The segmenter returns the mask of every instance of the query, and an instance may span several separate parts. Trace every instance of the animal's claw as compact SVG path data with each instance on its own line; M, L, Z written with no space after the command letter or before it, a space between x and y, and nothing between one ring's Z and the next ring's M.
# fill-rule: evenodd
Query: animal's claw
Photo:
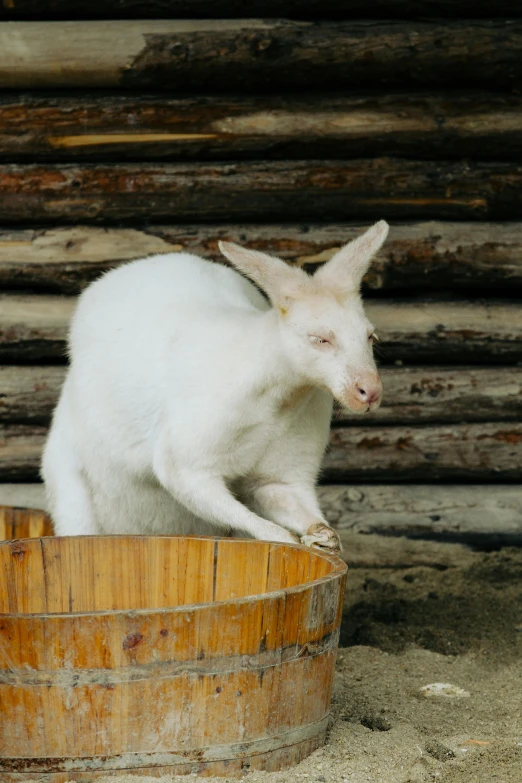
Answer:
M310 527L305 535L301 537L301 544L332 553L340 553L342 548L339 536L331 527L324 523L315 523Z

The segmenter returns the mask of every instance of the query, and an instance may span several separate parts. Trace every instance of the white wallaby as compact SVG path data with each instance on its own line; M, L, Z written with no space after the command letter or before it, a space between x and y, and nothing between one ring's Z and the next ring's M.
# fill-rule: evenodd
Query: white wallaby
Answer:
M265 292L268 302L251 282L235 270L188 254L165 254L132 262L113 270L87 288L79 301L70 332L70 365L45 449L42 468L49 505L58 535L107 533L232 534L339 550L339 539L321 514L314 488L328 439L333 397L352 411L365 412L379 405L382 387L373 358L374 329L365 316L359 290L362 277L387 236L388 226L383 220L343 248L313 276L265 254L222 241L219 248L233 266Z

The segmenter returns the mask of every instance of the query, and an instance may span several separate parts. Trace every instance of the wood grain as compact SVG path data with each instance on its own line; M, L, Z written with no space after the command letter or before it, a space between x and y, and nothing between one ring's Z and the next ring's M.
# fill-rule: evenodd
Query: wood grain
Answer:
M514 422L505 424L495 423L489 424L413 426L389 426L373 430L362 427L334 428L331 433L330 446L323 465L323 477L325 481L345 482L366 480L375 481L405 481L472 480L520 481L522 477L522 425Z
M522 74L522 24L519 20L367 21L345 21L313 23L284 20L153 20L129 21L38 22L6 23L0 28L0 88L22 89L91 88L157 89L173 93L220 92L261 90L278 94L281 90L310 89L351 89L416 86L421 88L446 86L508 91L519 87Z
M440 480L497 481L520 481L522 477L522 426L519 422L413 426L389 425L378 428L355 426L332 429L329 450L324 460L322 478L324 482L345 483L355 481L436 481ZM39 465L47 428L34 425L13 425L4 425L0 430L0 481L33 481L38 478Z
M126 261L158 253L186 251L217 261L225 261L218 248L218 240L235 241L248 247L272 254L311 271L333 256L338 249L366 229L368 225L252 225L202 225L182 226L149 226L145 229L125 228L104 228L85 225L44 229L0 229L0 284L3 289L50 291L61 293L77 293L104 272ZM470 292L516 296L522 291L522 223L461 223L427 222L392 225L386 244L374 260L364 282L365 293L432 293L436 290L455 291L469 296Z
M416 363L433 362L441 363L466 362L505 364L520 362L522 357L522 311L518 305L509 303L472 304L468 302L392 302L375 300L367 302L366 311L375 326L380 339L377 351L378 358L384 364L392 362ZM23 295L0 295L0 359L9 363L47 360L64 361L66 354L66 334L76 301L74 297Z
M492 541L520 541L522 534L522 486L501 484L429 484L352 484L348 485L322 485L318 489L321 506L329 522L339 530L351 535L360 534L373 534L419 536L424 538L439 537L450 540ZM42 509L46 506L42 484L19 484L0 483L0 505Z
M331 18L400 18L411 19L427 17L455 17L468 18L517 17L521 15L520 4L515 0L501 0L493 5L485 0L374 0L370 5L364 0L306 0L302 2L294 0L252 0L247 4L242 0L5 0L0 8L0 19L11 20L97 19L134 18L138 19L157 18L199 18L278 17L301 19Z
M0 165L0 221L29 224L42 223L135 223L140 220L155 223L171 220L174 215L179 222L324 220L335 221L382 218L484 220L520 219L522 204L522 164L503 162L442 162L379 158L347 161L301 162L248 162L240 163L72 165Z
M87 536L0 542L0 612L4 613L0 630L0 688L3 716L0 738L0 769L2 780L11 781L22 773L37 774L40 780L72 779L93 780L103 774L212 773L238 775L247 768L275 770L295 763L324 742L329 710L346 571L343 561L311 550L261 542L204 538L120 536Z
M383 401L380 408L362 419L339 410L335 412L335 424L362 423L366 425L395 424L518 421L522 418L522 368L432 368L395 367L382 369L381 374L384 386ZM65 368L44 366L0 366L0 421L7 423L23 423L48 424L65 376Z
M7 94L0 98L0 159L24 161L179 160L205 160L249 158L356 158L389 156L457 158L517 159L522 152L522 100L519 96L472 92L467 94L380 94L361 96L215 96L172 98L164 96L107 95L43 96L36 94Z

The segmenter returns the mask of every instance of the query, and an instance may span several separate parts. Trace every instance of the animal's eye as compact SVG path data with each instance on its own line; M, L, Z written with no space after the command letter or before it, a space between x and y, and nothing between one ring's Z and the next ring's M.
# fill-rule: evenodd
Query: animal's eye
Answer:
M327 346L331 345L331 342L327 339L321 336L317 335L309 335L309 338L312 344L320 347L323 346Z

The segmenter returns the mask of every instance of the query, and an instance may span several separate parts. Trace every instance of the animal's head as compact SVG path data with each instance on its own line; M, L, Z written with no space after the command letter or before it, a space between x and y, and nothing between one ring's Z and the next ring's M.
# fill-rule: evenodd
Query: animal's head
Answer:
M385 240L388 233L388 224L381 220L363 234L342 248L333 258L311 275L299 268L291 267L279 259L226 242L219 242L220 250L236 268L248 277L264 291L278 314L278 333L281 344L297 371L311 384L328 389L341 404L355 412L363 413L378 407L382 393L382 386L373 357L374 328L365 315L360 294L360 285L373 257Z

